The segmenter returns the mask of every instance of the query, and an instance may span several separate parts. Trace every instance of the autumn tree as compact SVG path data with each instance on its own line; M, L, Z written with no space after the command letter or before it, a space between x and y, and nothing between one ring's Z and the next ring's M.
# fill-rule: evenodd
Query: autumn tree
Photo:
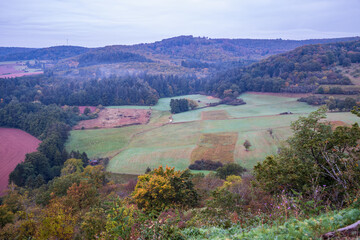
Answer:
M177 171L173 168L168 167L164 168L161 166L147 174L139 176L137 184L133 193L133 197L138 207L147 212L154 211L160 211L167 208L178 207L182 206L187 207L195 206L198 201L198 195L191 180L191 174L189 170L181 171Z
M360 170L358 166L359 157L358 156L357 143L360 138L360 128L356 123L351 127L340 126L333 130L330 124L323 121L326 117L326 113L327 109L322 107L317 111L310 113L308 117L301 117L291 125L294 135L287 140L288 146L282 148L280 153L275 156L270 156L262 163L258 163L254 169L255 176L259 184L266 190L271 192L288 191L294 190L294 191L312 194L317 187L326 185L329 190L329 195L333 201L341 202L342 196L347 196L353 191L359 187L360 175Z
M193 110L198 107L198 103L195 101L191 99L187 99L188 101L188 105L191 110Z

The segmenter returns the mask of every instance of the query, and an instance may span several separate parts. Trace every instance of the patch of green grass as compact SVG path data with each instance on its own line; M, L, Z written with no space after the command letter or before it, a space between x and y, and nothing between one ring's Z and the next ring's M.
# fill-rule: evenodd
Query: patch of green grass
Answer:
M168 165L180 170L187 168L190 163L190 155L192 151L196 146L197 141L200 136L201 125L200 121L195 123L177 124L172 124L152 129L149 131L137 133L134 138L129 144L125 150L121 152L112 159L108 165L107 170L112 172L129 173L133 173L138 174L143 172L148 166L151 168L155 168L161 165Z
M356 115L349 112L334 112L332 113L327 113L327 120L330 121L342 121L349 124L352 124L356 122L360 124L360 118L356 116Z
M292 101L296 101L297 99L295 96L294 98L286 97L274 96L257 94L247 93L243 93L237 98L241 98L249 105L255 105L274 104L288 102Z
M229 118L238 118L251 117L271 115L276 115L284 112L301 113L309 113L316 110L318 108L307 104L302 102L298 102L296 98L281 97L273 96L250 94L244 93L240 97L244 99L247 104L238 106L220 105L212 107L190 111L177 114L173 115L174 122L179 122L194 121L201 120L201 112L208 111L227 111Z
M187 145L189 146L167 147L153 147L133 148L127 149L122 152L116 156L110 161L108 165L107 170L111 172L134 174L140 174L144 173L148 166L152 169L157 168L161 165L166 166L175 167L176 170L181 170L185 169L189 166L190 162L190 155L195 145Z
M133 133L141 130L145 128L146 126L137 125L123 128L102 129L90 130L81 130L71 131L70 136L65 146L67 151L76 150L82 152L86 152L90 158L99 157L104 157L111 156L114 151L118 151L127 145L130 140Z

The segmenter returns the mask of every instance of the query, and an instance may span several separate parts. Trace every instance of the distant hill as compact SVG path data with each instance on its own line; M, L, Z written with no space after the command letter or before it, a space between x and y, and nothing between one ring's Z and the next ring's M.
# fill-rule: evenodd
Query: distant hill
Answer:
M34 60L32 59L41 60L57 60L71 57L79 55L89 51L89 49L84 47L72 46L54 46L56 47L42 48L37 49L17 48L0 48L0 61L6 61L29 60ZM1 54L1 52L4 53L5 54Z
M0 61L28 60L32 59L43 60L53 60L55 65L53 70L57 76L61 76L67 78L81 78L85 79L94 78L95 74L99 78L108 77L111 75L120 75L138 73L188 75L194 74L200 78L212 75L218 71L235 67L243 67L250 64L275 54L283 53L301 46L309 44L319 44L351 41L360 39L359 37L324 39L298 40L266 39L212 39L203 37L183 36L179 36L151 43L131 45L116 45L98 48L87 48L71 46L61 46L37 49L15 48L11 49L7 48L0 49Z
M60 61L55 68L56 75L68 78L80 78L84 79L108 77L112 75L117 75L121 76L129 74L140 73L175 75L195 75L199 78L210 76L221 70L229 69L235 67L243 67L272 55L285 52L306 44L315 43L324 43L356 40L360 38L356 37L352 38L321 39L305 40L301 41L276 39L272 40L240 39L215 39L187 36L180 36L152 43L131 45L117 45L94 49L84 54ZM81 62L85 59L88 63Z
M321 84L334 85L351 85L352 83L348 77L341 74L341 72L336 70L336 67L341 66L346 67L360 62L360 40L357 41L321 44L301 46L291 51L273 56L244 68L234 68L211 79L208 85L208 91L221 96L248 91L277 92L286 92L299 93L314 92Z

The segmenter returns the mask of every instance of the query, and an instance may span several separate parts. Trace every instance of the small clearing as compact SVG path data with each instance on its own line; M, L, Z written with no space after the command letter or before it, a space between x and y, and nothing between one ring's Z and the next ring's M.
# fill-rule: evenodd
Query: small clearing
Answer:
M41 141L26 132L19 129L7 128L0 128L0 137L1 141L0 148L0 162L1 166L0 171L0 196L4 194L4 192L7 188L9 175L15 168L17 164L22 162L25 158L25 154L36 151L37 148Z
M151 111L142 109L114 109L106 108L101 110L96 119L87 120L81 121L73 128L74 130L87 129L106 128L110 128L126 126L144 124L148 123L151 115Z

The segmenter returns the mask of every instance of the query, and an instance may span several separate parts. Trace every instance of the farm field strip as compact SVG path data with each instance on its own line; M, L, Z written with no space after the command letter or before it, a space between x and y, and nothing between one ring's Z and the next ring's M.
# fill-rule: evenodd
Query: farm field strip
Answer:
M202 134L196 148L192 151L191 156L191 164L198 160L210 160L216 162L221 162L224 164L234 162L234 151L238 136L238 134L234 132L227 133L210 133Z

